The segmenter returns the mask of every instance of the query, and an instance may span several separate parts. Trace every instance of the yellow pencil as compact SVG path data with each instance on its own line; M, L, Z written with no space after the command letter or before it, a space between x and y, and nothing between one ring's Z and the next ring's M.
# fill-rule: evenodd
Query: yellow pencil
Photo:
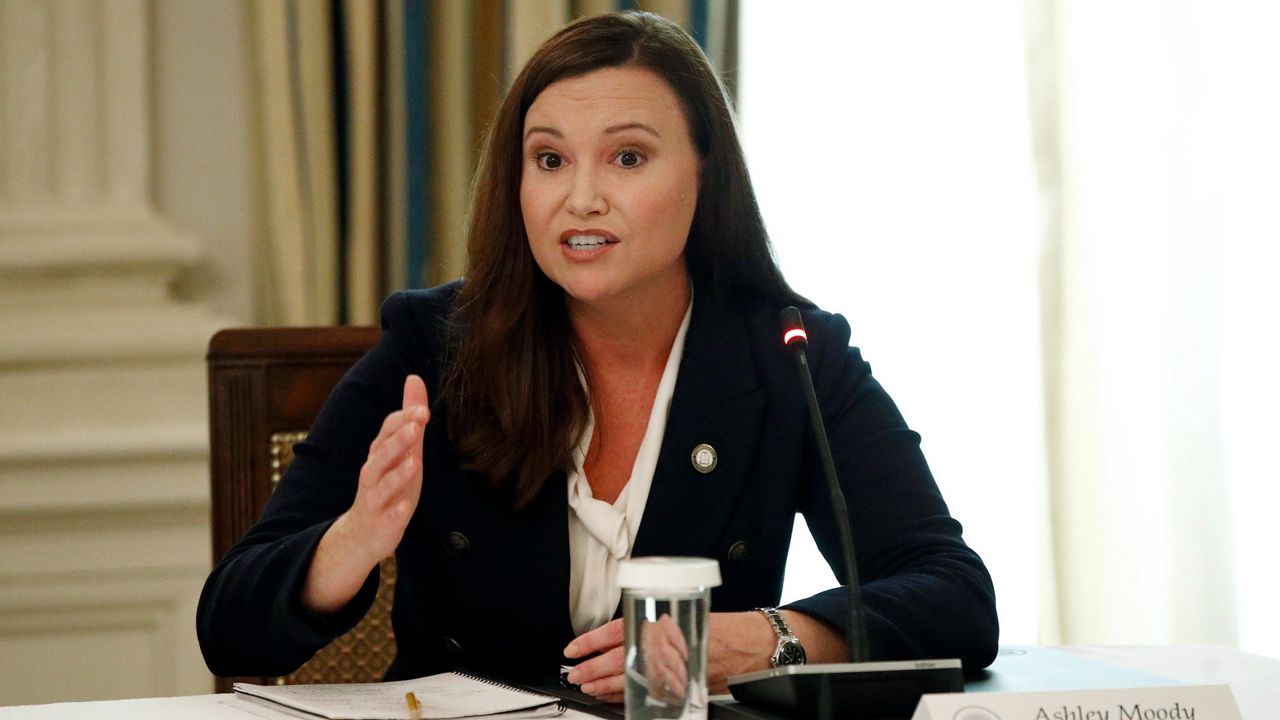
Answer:
M421 707L418 700L413 692L407 692L405 696L411 720L421 720L420 711Z

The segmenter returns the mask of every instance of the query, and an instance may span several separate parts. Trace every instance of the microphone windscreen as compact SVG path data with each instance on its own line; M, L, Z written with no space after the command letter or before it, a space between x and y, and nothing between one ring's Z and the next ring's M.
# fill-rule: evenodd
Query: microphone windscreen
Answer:
M807 346L807 338L800 312L795 306L788 306L780 312L780 319L784 345L789 346L798 345L802 347Z

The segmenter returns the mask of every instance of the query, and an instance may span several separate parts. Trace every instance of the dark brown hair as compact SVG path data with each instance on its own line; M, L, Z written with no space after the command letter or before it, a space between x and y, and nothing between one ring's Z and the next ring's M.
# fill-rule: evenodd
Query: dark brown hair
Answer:
M484 143L470 209L465 279L452 316L453 338L441 388L449 410L449 437L467 469L477 471L518 508L533 499L553 472L572 470L572 454L585 427L590 403L577 374L582 366L565 308L563 292L541 272L529 247L519 201L525 115L535 98L552 83L604 68L630 66L647 68L664 79L682 102L695 147L702 160L700 190L684 254L699 302L729 302L747 297L804 303L787 285L775 263L754 194L723 87L699 46L680 27L654 14L629 12L588 17L574 22L546 41L527 63L508 92Z

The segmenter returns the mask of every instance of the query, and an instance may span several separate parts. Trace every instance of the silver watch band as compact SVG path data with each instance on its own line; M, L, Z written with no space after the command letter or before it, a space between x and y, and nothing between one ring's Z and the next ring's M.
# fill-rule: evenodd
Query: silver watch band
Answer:
M786 665L801 665L806 663L807 659L802 643L794 634L779 611L775 608L758 608L757 610L765 615L773 626L777 640L776 647L770 659L771 666L775 668Z
M762 613L770 620L775 632L779 639L788 638L796 638L777 608L769 607L771 608L757 608L757 611Z

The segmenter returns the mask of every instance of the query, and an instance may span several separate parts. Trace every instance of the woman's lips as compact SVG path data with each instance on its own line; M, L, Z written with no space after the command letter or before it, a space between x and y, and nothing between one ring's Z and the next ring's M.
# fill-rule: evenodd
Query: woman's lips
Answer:
M579 230L575 229L563 232L561 236L561 246L566 256L576 260L591 260L602 255L619 242L615 235L605 231L594 229Z

